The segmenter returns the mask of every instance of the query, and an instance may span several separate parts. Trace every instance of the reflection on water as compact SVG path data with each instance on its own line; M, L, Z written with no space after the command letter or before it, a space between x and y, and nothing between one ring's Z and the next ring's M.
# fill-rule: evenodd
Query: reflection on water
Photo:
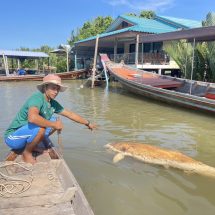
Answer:
M187 175L181 171L159 167L143 163L130 158L125 159L116 164L112 164L113 153L106 151L103 146L109 142L126 141L137 141L181 151L181 152L215 167L215 141L214 126L215 118L205 115L155 102L126 92L116 83L112 84L108 91L103 88L90 89L86 88L80 89L81 81L66 81L70 88L64 93L57 96L60 103L99 125L99 129L93 133L83 126L72 122L67 119L63 119L64 127L62 134L64 149L64 157L84 191L96 214L101 215L127 215L158 214L167 215L196 214L215 214L215 192L214 179L195 175ZM27 82L25 83L1 83L0 99L1 103L1 110L0 133L1 138L9 123L25 100L34 92L37 82ZM2 142L0 153L2 159L8 149ZM57 136L52 138L57 143Z

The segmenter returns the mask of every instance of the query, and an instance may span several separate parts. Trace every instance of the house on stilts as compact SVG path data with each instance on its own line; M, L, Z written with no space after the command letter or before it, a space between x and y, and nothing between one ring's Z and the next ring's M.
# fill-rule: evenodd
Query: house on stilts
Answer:
M150 42L145 43L143 39L145 36L170 32L173 32L188 29L202 27L202 23L199 21L163 16L155 16L151 19L127 15L119 15L116 19L108 28L104 33L76 42L73 48L73 55L76 69L78 69L89 66L90 63L94 56L96 44L97 40L97 53L106 53L112 61L119 62L123 60L125 64L133 66L137 68L156 72L160 74L173 73L178 71L179 69L178 65L167 55L163 49L166 41Z

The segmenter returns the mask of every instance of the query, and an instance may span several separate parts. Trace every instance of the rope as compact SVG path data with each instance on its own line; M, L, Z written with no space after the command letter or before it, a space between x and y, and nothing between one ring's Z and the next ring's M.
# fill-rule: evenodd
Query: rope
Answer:
M30 179L28 180L16 177L14 177L6 175L0 171L0 197L7 198L20 194L28 190L31 186L33 179L32 173L32 169L27 168L21 164L19 163L9 163L11 164L6 164L0 165L0 168L5 168L9 166L14 166L16 165L24 169L25 170L30 171L31 173Z
M61 157L63 157L63 147L62 140L61 131L59 130L57 131L58 139L59 150ZM60 117L57 117L57 120L60 120Z
M63 148L62 139L61 132L59 131L57 132L58 136L58 142L60 155L63 157Z

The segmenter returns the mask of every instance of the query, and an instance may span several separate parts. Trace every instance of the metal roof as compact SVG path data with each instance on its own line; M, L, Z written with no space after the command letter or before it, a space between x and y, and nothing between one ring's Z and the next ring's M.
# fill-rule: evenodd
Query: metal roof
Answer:
M142 26L138 25L137 25L126 28L120 29L118 30L105 33L99 34L99 38L107 37L113 35L115 35L126 32L134 32L149 33L153 34L157 33L162 33L174 31L177 29L166 26L163 26L163 29L161 26L157 27L149 25ZM95 36L93 36L76 42L74 43L76 44L88 41L93 40L97 37Z
M194 39L194 37L197 42L210 41L215 41L215 26L210 26L206 27L196 28L186 30L182 30L173 32L159 34L147 35L142 35L141 37L141 41L144 43L154 42L167 41L175 40L186 39L189 41L193 41Z
M164 32L166 28L167 30L167 32L176 30L177 28L174 26L170 26L170 25L159 21L154 19L149 19L141 17L130 16L126 15L121 15L113 22L105 32L115 31L113 30L118 27L122 21L125 21L135 26L139 25L139 28L144 28L145 26L146 30L145 30L147 33L147 27L149 26L154 29L153 32L149 31L151 30L149 29L148 33L161 33L156 31L158 30L155 29L163 29Z
M178 18L166 16L157 16L156 14L155 19L161 22L165 22L163 23L168 24L168 23L172 26L174 26L178 28L186 28L184 29L195 28L202 27L202 23L203 22L194 20Z
M4 55L8 57L15 58L45 58L49 57L49 55L43 52L37 52L27 51L23 51L7 50L0 50L0 56L3 56Z
M149 19L140 17L124 15L121 15L115 20L105 32L100 34L99 37L100 38L108 37L114 35L121 34L127 32L136 32L152 34L159 34L169 32L173 32L183 28L187 29L201 26L201 22L193 20L175 18L173 17L157 16L156 15L154 19ZM125 28L117 30L114 30L124 21L125 21L131 24L132 26ZM76 44L82 43L93 40L97 37L93 36L76 42L74 43Z

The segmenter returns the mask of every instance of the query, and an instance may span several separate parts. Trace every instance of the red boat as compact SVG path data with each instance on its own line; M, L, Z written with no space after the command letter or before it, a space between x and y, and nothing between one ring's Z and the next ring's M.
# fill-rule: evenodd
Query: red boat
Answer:
M215 114L215 84L213 83L204 82L185 79L161 75L137 69L127 66L122 63L117 64L110 61L107 55L101 55L101 59L104 63L107 69L110 73L113 76L121 83L123 87L132 92L138 94L151 98L162 101L167 103L174 104L174 106L181 106L192 109L199 110Z

